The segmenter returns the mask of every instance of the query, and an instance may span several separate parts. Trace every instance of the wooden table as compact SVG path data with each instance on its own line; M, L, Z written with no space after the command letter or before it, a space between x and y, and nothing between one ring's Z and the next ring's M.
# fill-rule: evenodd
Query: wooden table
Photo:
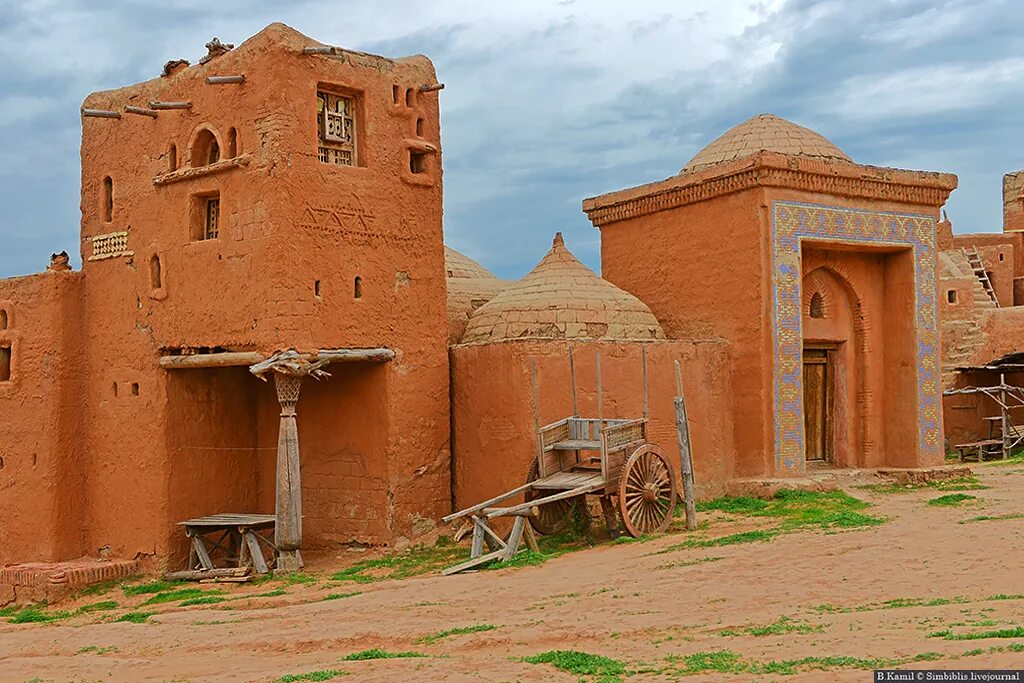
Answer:
M262 530L273 529L275 522L275 515L258 514L222 513L214 515L179 522L178 526L184 526L186 534L191 541L189 568L210 570L215 568L211 555L218 550L222 551L229 563L234 562L238 567L251 566L260 574L266 574L270 571L260 543L264 544L272 551L271 558L276 549L272 541L258 532ZM210 536L220 533L220 537L214 541ZM208 547L207 542L213 543Z

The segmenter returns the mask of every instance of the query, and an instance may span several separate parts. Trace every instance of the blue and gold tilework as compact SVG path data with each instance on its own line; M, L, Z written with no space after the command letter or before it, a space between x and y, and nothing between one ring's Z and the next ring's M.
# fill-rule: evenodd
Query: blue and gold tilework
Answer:
M779 201L772 205L773 309L775 450L776 471L781 474L802 472L804 468L802 361L802 301L801 242L808 239L817 242L859 243L911 247L914 255L917 364L917 403L920 458L936 457L941 447L940 424L940 384L935 271L936 265L935 222L931 216L867 211L818 205Z

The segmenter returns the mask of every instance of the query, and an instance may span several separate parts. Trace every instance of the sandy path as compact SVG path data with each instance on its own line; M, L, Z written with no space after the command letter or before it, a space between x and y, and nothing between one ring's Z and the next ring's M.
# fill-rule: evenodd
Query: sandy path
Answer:
M969 650L1024 643L1024 639L945 640L927 635L959 623L958 631L1024 625L1024 599L986 600L994 594L1024 594L1024 519L958 524L971 516L1023 512L1024 470L986 466L975 468L991 489L973 492L982 502L967 508L937 508L924 505L937 491L890 494L853 493L876 504L872 512L894 518L885 526L839 533L803 532L784 535L768 542L652 554L682 540L678 534L642 543L604 546L550 560L542 566L441 578L437 576L329 589L364 592L342 600L318 601L328 590L321 586L301 586L278 598L232 603L235 609L166 607L146 624L104 622L100 616L79 617L54 624L22 625L0 624L0 681L271 681L281 675L338 668L353 674L342 681L575 681L579 677L514 659L553 649L574 649L621 659L631 668L656 669L629 680L678 680L666 667L667 657L727 649L752 662L830 656L905 658L936 651L943 659L909 666L944 668L1024 668L1024 653L1005 652L962 657ZM725 636L718 630L773 623L786 615L821 631L764 636ZM898 598L945 598L957 601L939 606L821 612L814 607L855 608ZM770 675L763 680L863 681L870 679L863 670L842 669L786 676ZM377 647L392 651L419 651L433 657L339 663L344 654ZM416 644L418 638L450 627L495 624L496 630L449 637L432 645ZM715 672L685 677L686 681L761 680L753 674L727 675ZM78 653L89 646L118 648L105 654ZM709 557L722 559L683 566L679 563ZM735 530L714 525L712 536Z

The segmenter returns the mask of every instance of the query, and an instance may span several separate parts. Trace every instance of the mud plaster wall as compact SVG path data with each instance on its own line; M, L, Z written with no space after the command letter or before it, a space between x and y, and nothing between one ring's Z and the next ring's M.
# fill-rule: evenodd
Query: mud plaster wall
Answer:
M765 243L762 238L761 191L754 189L647 215L617 221L601 227L602 277L640 298L658 318L669 338L689 340L722 339L729 341L728 351L733 370L730 380L733 404L727 408L731 414L743 416L742 424L737 424L734 437L737 456L736 477L770 474L770 366L764 359L770 357L766 321Z
M467 507L524 483L536 453L530 363L535 357L538 365L539 416L542 426L573 414L567 342L552 340L523 341L461 346L452 348L454 451L453 491L456 509ZM736 454L732 436L729 360L722 342L668 342L647 343L651 441L663 447L674 464L679 456L674 418L675 384L672 361L680 359L691 432L697 490L701 499L723 494L725 482L734 475ZM634 418L643 416L641 345L634 342L573 341L580 416L596 417L596 351L601 351L603 418Z
M955 248L976 248L992 283L1000 306L1009 307L1016 305L1014 295L1014 279L1023 273L1024 264L1020 263L1021 256L1018 252L1021 245L1021 236L1016 234L967 234L954 236Z
M0 281L0 310L7 312L7 328L0 330L0 345L12 348L11 380L0 384L0 460L0 496L4 513L0 531L0 565L17 562L61 559L80 552L85 500L80 487L83 463L80 435L82 413L76 408L84 368L80 348L82 276L78 273L47 273Z
M1003 209L1004 220L1003 231L1024 231L1024 170L1004 175L1003 182Z

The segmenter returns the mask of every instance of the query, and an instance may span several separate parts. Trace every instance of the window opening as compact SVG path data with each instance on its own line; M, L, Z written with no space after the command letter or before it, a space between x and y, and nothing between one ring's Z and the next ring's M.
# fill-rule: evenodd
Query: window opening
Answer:
M356 166L356 135L355 102L353 98L326 92L317 92L318 155L321 162L349 166Z

